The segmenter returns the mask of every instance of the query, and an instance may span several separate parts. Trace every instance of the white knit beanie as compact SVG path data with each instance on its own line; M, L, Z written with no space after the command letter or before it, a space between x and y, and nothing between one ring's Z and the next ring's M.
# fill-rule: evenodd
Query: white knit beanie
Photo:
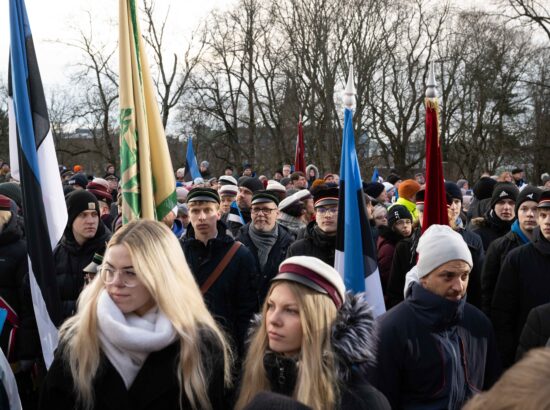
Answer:
M467 263L471 268L473 264L471 253L462 236L447 225L431 225L421 236L417 246L418 260L417 265L418 277L421 278L427 275L445 263L454 260L461 260Z

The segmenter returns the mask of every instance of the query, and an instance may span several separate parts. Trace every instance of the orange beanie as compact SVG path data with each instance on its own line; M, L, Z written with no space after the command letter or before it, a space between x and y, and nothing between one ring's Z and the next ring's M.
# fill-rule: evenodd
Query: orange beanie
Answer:
M421 185L419 183L412 179L408 179L402 182L401 182L398 188L398 193L399 197L407 199L414 198L417 192L421 189Z

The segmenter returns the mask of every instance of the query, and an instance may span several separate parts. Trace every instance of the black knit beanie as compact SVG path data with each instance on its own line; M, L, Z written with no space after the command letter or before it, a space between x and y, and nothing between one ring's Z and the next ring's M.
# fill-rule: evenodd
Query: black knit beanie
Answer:
M492 193L494 188L497 183L495 180L489 177L483 177L474 185L473 190L474 195L478 200L482 200L487 198L491 198Z
M99 213L99 205L96 197L91 193L87 191L83 190L77 190L67 195L66 200L67 209L68 215L68 220L67 227L72 227L73 222L80 213L87 210L95 210Z
M495 205L500 201L506 199L510 199L516 202L519 194L519 190L515 184L508 182L503 182L495 184L491 198L490 209L494 209Z

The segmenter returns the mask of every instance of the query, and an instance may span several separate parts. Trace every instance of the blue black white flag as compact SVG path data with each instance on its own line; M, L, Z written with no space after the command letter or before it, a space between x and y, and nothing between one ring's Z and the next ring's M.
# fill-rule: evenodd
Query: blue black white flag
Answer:
M189 137L187 147L185 167L185 171L184 180L187 181L193 181L197 178L201 177L201 175L197 162L193 147L192 139L193 138Z
M244 219L236 202L237 201L233 201L231 204L229 214L227 220L229 222L233 222L238 223L242 225L246 224Z
M57 287L52 250L63 234L67 221L67 213L44 94L25 5L23 0L10 0L10 32L11 40L8 90L9 96L10 142L10 156L12 176L21 182L23 210L29 260L29 277L34 309L45 363L48 368L53 360L53 353L58 344L57 327L61 319L61 305Z
M355 145L353 125L353 113L352 109L355 92L353 84L353 71L350 70L344 101L345 105L342 153L341 152L338 222L335 259L335 268L343 277L347 290L355 293L364 292L368 303L372 306L373 314L377 316L385 312L385 306L378 267L376 253L370 225L367 216L359 165Z

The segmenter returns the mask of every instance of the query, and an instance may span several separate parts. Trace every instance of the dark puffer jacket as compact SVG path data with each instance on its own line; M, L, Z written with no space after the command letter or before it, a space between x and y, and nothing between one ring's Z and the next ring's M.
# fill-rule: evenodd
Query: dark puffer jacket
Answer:
M74 314L76 310L76 301L80 294L84 285L84 277L83 270L91 261L95 253L104 254L107 243L112 235L100 219L97 231L95 236L84 243L82 246L77 243L72 232L72 227L67 227L62 238L53 251L56 273L57 283L62 304L62 321Z
M210 312L217 321L228 333L236 345L238 353L242 355L244 343L251 317L259 310L257 294L257 283L258 273L256 269L256 263L252 254L245 246L241 246L216 281L209 289L204 296L205 302ZM233 245L235 240L226 233L227 228L222 222L218 221L218 237L209 240L206 245L201 241L196 239L193 227L189 225L185 239L181 242L186 260L199 286L204 283Z
M500 354L505 367L511 366L514 361L520 335L531 309L546 303L550 303L550 244L540 232L540 228L535 228L533 242L514 249L507 256L502 266L495 289L491 309L491 317L494 327Z
M388 399L394 409L458 409L476 392L490 388L500 375L500 367L493 332L489 321L481 311L462 300L458 302L448 300L425 289L418 283L413 283L409 295L404 302L377 318L378 345L377 350L377 362L368 373L369 379Z
M0 232L0 297L4 300L0 301L0 306L15 313L16 318L9 313L0 335L0 346L10 362L21 360L32 360L39 355L40 349L28 279L28 260L26 243L23 238L23 231L21 223L18 217L14 213Z
M121 376L105 355L101 354L98 373L93 381L94 403L93 409L110 410L142 410L173 409L193 409L187 396L181 392L177 375L175 371L175 365L179 359L180 349L178 341L159 351L149 354L138 373L132 385L127 389ZM43 383L39 406L40 410L68 410L83 409L77 403L74 390L74 382L67 362L58 349L52 364ZM224 381L224 361L222 349L207 332L201 331L201 358L205 369L206 383L205 388L213 409L221 410L231 408L225 400Z
M270 251L267 262L263 270L261 270L258 255L258 251L249 234L250 224L246 224L239 232L237 240L243 243L251 252L256 262L256 270L259 274L257 281L258 296L259 306L262 306L270 286L270 281L278 272L279 265L285 259L289 247L293 241L292 236L287 229L277 224L278 234L277 239Z
M510 231L513 221L503 221L495 214L494 210L489 210L484 217L472 219L471 224L471 230L481 237L484 251L486 251L491 243L498 238L503 236Z
M371 311L365 300L360 297L347 294L345 303L339 311L337 318L332 327L332 346L336 361L336 372L340 399L336 409L371 410L389 410L390 406L383 394L371 385L364 377L367 363L375 361L374 341L373 337L374 329L374 322ZM299 357L292 358L269 351L264 355L264 367L271 385L271 391L291 397L295 391L298 375L298 363ZM253 330L258 329L261 317L257 316Z
M312 256L320 259L331 266L334 266L336 241L336 235L327 235L319 229L315 221L309 223L305 230L303 239L296 240L288 249L287 257L298 256Z

